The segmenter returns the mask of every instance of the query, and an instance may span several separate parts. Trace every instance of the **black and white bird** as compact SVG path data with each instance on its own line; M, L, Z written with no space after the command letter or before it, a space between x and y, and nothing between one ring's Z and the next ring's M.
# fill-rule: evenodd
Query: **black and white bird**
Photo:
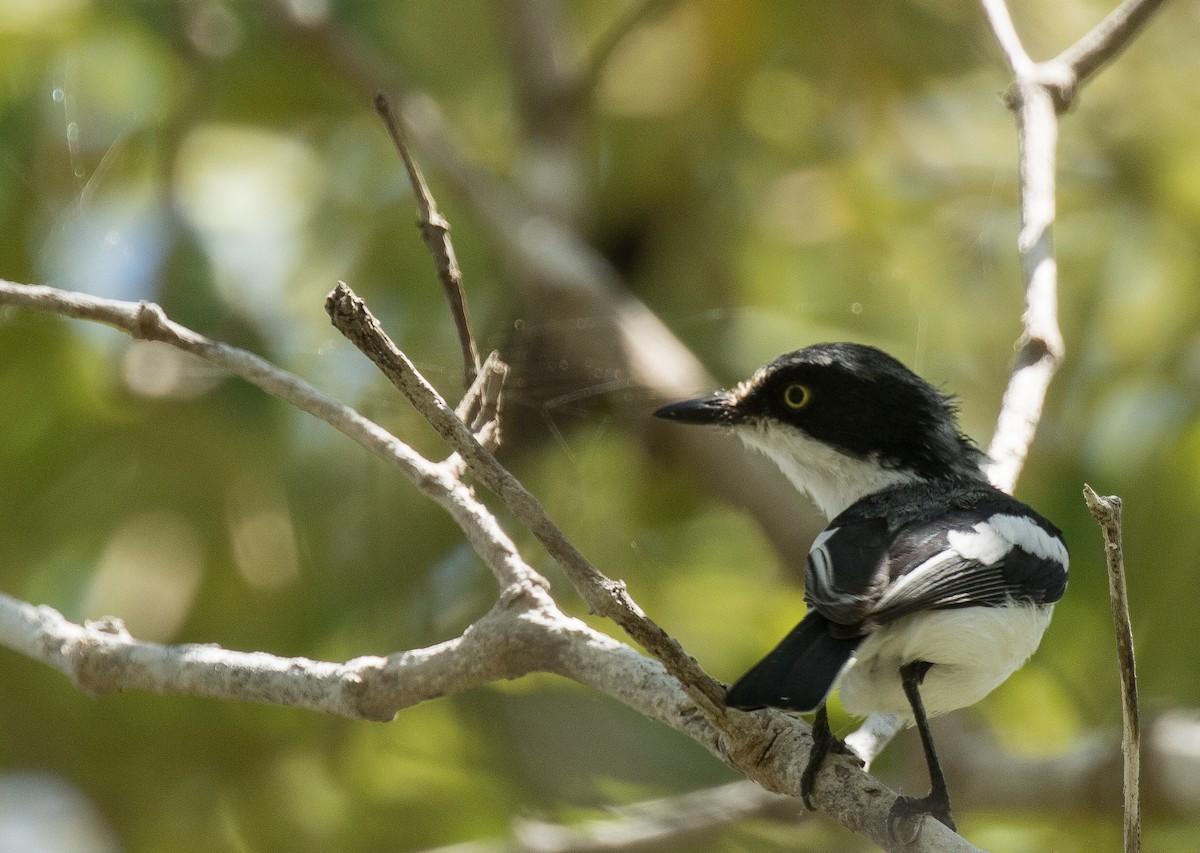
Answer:
M808 494L831 521L809 550L806 573L806 616L780 644L727 691L727 706L747 710L771 707L803 712L817 710L813 747L801 785L808 807L816 776L829 750L844 748L829 730L824 702L836 685L844 708L856 715L893 714L919 729L931 778L931 794L922 798L900 797L892 809L892 820L929 813L954 830L949 798L928 727L928 718L974 704L998 686L1033 654L1067 585L1068 553L1061 532L1031 508L990 485L980 467L985 455L958 428L954 401L881 350L852 343L817 344L779 357L735 388L660 408L655 415L678 423L722 426L774 460L793 484Z

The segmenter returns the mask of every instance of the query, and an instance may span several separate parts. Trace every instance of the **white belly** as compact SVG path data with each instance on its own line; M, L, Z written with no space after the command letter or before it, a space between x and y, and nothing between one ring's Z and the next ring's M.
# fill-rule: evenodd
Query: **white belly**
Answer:
M911 725L913 713L902 688L899 670L905 664L922 659L933 664L919 690L929 718L976 703L1016 671L1035 651L1050 620L1054 605L1012 605L1001 607L976 607L922 612L899 619L867 637L840 676L840 699L848 711L861 717L876 713L901 715Z

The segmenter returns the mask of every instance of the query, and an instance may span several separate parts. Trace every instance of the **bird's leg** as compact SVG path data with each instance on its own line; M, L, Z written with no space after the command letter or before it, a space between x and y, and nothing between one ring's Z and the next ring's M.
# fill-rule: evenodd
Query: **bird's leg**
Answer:
M809 758L801 777L801 796L806 807L810 810L816 809L811 800L817 775L823 765L825 759L830 753L841 754L853 754L841 739L834 735L829 725L826 703L822 702L816 711L812 729L813 744L809 754Z
M931 791L926 797L920 798L901 796L893 804L888 821L893 837L899 837L896 831L898 821L930 814L955 832L956 826L952 816L948 790L934 747L927 717L920 694L919 687L932 664L925 661L915 661L901 667L900 672L904 691L913 711L915 723L921 738L931 782Z

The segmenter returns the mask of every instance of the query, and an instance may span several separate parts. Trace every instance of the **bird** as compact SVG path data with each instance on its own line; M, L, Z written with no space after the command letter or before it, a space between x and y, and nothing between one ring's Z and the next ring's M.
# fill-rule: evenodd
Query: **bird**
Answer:
M956 400L883 351L860 343L817 343L778 357L733 388L660 407L653 415L676 423L722 427L774 461L794 487L808 495L829 521L806 554L804 618L779 644L726 691L726 707L749 711L768 707L803 713L815 711L812 748L801 781L801 796L810 810L817 777L828 753L849 751L830 730L826 702L835 687L844 708L853 715L892 714L919 732L930 777L930 793L924 797L898 796L888 816L892 834L929 814L956 831L946 783L927 720L979 702L1032 656L1068 583L1068 550L1061 531L1032 508L990 484L984 471L985 453L959 429Z

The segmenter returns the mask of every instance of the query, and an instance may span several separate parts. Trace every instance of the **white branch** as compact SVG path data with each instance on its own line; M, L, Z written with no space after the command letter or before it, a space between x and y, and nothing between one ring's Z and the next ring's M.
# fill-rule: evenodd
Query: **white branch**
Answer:
M1025 50L1016 31L1005 0L981 0L994 35L1008 62L1009 67L1015 77L1029 74L1033 68L1033 62Z
M989 478L999 488L1010 493L1015 487L1041 417L1048 388L1066 351L1057 318L1057 269L1053 251L1052 230L1055 217L1055 177L1059 114L1074 101L1079 85L1122 51L1163 0L1128 0L1078 42L1050 61L1035 64L1023 47L1004 0L981 0L990 26L1015 78L1007 100L1017 116L1021 197L1021 227L1017 242L1025 287L1025 311L1016 360L989 448Z
M118 620L110 618L78 626L48 606L35 607L0 593L0 643L63 672L84 692L96 696L125 689L274 704L369 720L389 721L401 708L504 678L513 678L546 666L548 644L544 642L547 621L567 619L552 609L553 618L528 619L529 614L553 606L539 589L522 600L508 597L456 639L430 647L382 657L361 657L341 664L298 658L284 658L260 652L238 652L205 643L171 646L135 640Z

